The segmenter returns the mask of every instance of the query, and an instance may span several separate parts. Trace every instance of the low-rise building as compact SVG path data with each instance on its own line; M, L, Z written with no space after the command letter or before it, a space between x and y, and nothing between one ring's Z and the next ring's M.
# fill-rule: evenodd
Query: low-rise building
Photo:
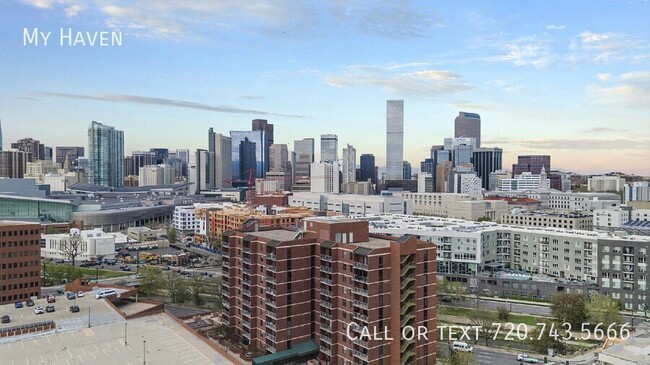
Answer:
M550 227L571 229L584 230L593 230L593 216L589 214L577 213L561 213L534 211L526 211L519 209L513 209L512 211L502 216L501 223L505 224L535 227Z
M503 214L507 213L507 202L499 201L491 201L474 198L467 194L445 193L414 193L406 192L401 195L409 202L412 207L412 213L416 215L425 215L464 219L469 220L477 220L480 218L486 218L492 221L500 221Z
M231 208L216 210L211 210L207 212L207 227L205 235L212 238L221 239L225 231L238 229L250 222L262 227L272 228L293 227L297 227L301 219L315 215L310 209L293 207L273 210L269 212L261 210L254 210L248 207L229 207Z
M589 192L600 192L623 191L625 183L625 179L619 176L601 175L603 176L593 176L588 178L587 185Z
M158 239L159 236L165 233L165 231L160 229L153 230L147 227L143 226L141 227L129 227L127 230L127 236L132 239L138 242L152 241Z
M384 192L380 195L329 194L324 193L298 192L289 198L289 205L293 207L306 207L312 210L323 213L331 212L340 213L344 215L356 214L390 213L403 214L412 214L412 209L411 204L402 197L390 192Z
M592 212L596 209L602 209L616 207L621 204L621 198L618 194L614 193L580 192L564 192L551 189L544 189L540 190L518 191L496 192L489 192L485 193L485 197L496 198L531 198L539 201L541 209L551 209L559 211L573 211Z
M115 254L115 236L106 233L100 229L86 230L80 230L73 227L68 234L44 234L41 238L41 257L48 259L59 259L63 260L70 259L72 251L77 253L75 260L79 261L84 260L100 260L104 258L114 258Z

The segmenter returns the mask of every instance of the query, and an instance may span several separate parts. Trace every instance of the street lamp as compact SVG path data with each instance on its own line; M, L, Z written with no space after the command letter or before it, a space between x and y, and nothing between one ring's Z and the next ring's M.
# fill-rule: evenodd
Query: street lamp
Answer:
M125 322L125 328L124 343L126 347L127 345L127 324L129 324Z
M89 306L88 311L88 328L92 327L91 326L90 318L90 314L91 310Z
M143 340L143 365L146 365L146 340Z

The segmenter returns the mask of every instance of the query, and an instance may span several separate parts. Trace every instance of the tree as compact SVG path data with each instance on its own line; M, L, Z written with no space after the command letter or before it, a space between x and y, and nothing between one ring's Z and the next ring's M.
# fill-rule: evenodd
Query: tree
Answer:
M561 323L567 322L571 324L572 328L580 329L582 324L586 321L587 318L585 306L589 298L583 294L575 293L559 293L552 296L550 300L551 306L551 312L554 318Z
M164 284L164 287L167 291L168 295L172 301L178 303L182 303L185 301L185 297L187 293L187 286L184 279L177 274L173 272L169 272L166 276Z
M483 310L477 310L471 312L468 319L469 319L471 325L478 327L478 334L479 338L485 339L485 345L488 346L488 340L494 337L493 333L494 331L493 323L497 322L497 317L494 312Z
M510 316L510 311L507 307L503 306L499 306L498 308L497 306L497 316L498 320L505 322L507 322Z
M176 242L178 235L177 230L174 228L169 228L167 231L167 238L170 243L176 243Z
M478 222L482 222L485 221L490 222L493 220L489 217L485 216L486 217L481 217L477 219Z
M589 323L594 326L601 323L601 328L608 328L610 325L615 324L621 325L624 323L621 315L619 312L619 302L606 295L593 294L590 297L586 305L587 318Z
M140 283L139 292L145 294L149 297L157 292L165 286L164 278L160 269L156 267L149 266L145 266L140 269Z
M72 261L72 266L75 267L76 257L80 255L82 246L81 238L78 233L71 233L70 235L61 241L59 246L60 250L64 253L64 255Z
M195 305L202 305L204 302L202 295L205 291L206 281L203 277L199 275L195 275L189 282L188 289L189 292L193 298Z
M541 322L545 324L536 326L534 330L529 334L528 343L530 344L534 351L541 353L547 353L549 349L554 349L558 352L564 352L566 348L565 339L567 326L563 326L559 321L549 319Z
M473 365L477 363L472 353L465 352L461 352L456 350L452 350L451 345L447 352L440 353L440 359L441 364L446 365Z
M438 293L443 299L454 300L464 300L464 296L468 293L467 288L461 284L457 282L451 282L443 278L443 279L438 282Z

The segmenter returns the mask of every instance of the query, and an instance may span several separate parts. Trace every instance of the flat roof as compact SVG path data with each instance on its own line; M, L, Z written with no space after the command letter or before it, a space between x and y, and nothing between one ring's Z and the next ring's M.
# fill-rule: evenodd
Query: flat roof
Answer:
M352 245L356 245L360 247L365 247L373 249L380 248L386 248L390 247L391 240L384 239L370 236L369 240L365 242L361 242L351 243Z
M275 353L266 355L253 359L253 365L264 365L277 364L282 361L289 361L311 355L317 355L320 347L311 341L307 341L294 345L289 349Z
M290 241L294 240L298 233L297 231L292 231L281 229L270 230L253 232L241 232L258 237L266 238L281 241Z

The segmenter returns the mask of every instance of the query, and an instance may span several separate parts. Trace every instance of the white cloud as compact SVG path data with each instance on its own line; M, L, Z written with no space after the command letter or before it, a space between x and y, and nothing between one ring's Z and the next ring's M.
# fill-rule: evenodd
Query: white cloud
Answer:
M597 33L589 31L585 31L576 35L570 43L569 47L570 53L567 57L568 61L574 63L585 61L600 64L607 64L617 62L640 62L649 57L650 51L650 42L646 38L631 35L627 33L619 32L607 32Z
M67 7L64 10L65 15L68 17L74 17L80 13L84 8L82 5L74 4Z
M420 70L416 70L409 72L395 72L395 69L390 66L364 65L355 65L347 68L343 73L336 75L330 75L325 78L325 82L330 86L339 87L361 86L364 87L379 87L389 92L396 94L427 96L455 93L472 89L473 87L465 83L459 75L450 71L444 70L434 70L430 69Z
M635 108L650 108L650 71L639 71L626 73L619 75L616 79L616 83L606 87L599 85L591 85L588 89L588 95L596 104L625 106Z
M565 25L559 25L551 24L546 26L546 29L553 30L562 30L567 28L567 26Z
M611 76L609 73L600 73L596 75L597 79L602 82L606 82L610 80Z
M532 66L536 68L543 68L549 65L554 59L548 41L536 39L532 37L525 37L512 42L507 43L501 47L506 53L491 58L494 60L511 62L517 66Z

